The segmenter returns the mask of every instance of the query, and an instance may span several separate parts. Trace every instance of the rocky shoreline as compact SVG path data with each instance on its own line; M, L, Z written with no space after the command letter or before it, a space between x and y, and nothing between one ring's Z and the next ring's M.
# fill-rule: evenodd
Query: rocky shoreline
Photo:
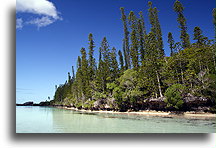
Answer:
M167 111L169 112L164 111L146 110L142 110L134 112L134 111L121 112L117 111L97 110L99 111L93 110L78 109L73 107L59 106L55 106L55 107L63 109L71 110L76 111L83 113L96 113L113 114L131 115L138 115L151 116L166 117L173 118L171 117L186 118L204 119L216 119L216 114L211 113L199 112L191 111L183 112L179 112Z
M22 104L16 104L16 106L42 106L53 107L70 110L77 111L83 113L96 113L113 114L138 115L151 116L166 117L173 118L171 117L186 118L205 119L216 119L216 114L214 113L207 112L201 111L164 111L150 110L146 110L132 111L130 110L123 112L118 111L114 110L110 110L102 109L104 110L99 109L97 110L79 109L71 106L61 105L52 105L48 102L41 102L38 104L31 102L26 102Z
M29 101L22 104L15 104L18 106L44 106L62 108L87 113L107 113L120 114L141 115L158 116L171 117L176 116L180 117L180 116L184 117L209 118L215 118L216 116L215 112L214 107L209 99L201 97L195 97L191 95L186 96L188 97L183 98L184 103L184 107L180 110L173 110L173 108L168 108L166 107L166 103L164 101L165 97L157 98L150 98L139 104L139 109L130 108L126 110L122 110L116 109L114 105L113 106L113 101L109 102L104 102L103 100L99 100L95 101L92 107L88 108L83 106L79 107L74 106L76 105L70 104L55 104L50 101L47 101L41 102L37 104L33 102ZM110 106L112 105L113 107Z

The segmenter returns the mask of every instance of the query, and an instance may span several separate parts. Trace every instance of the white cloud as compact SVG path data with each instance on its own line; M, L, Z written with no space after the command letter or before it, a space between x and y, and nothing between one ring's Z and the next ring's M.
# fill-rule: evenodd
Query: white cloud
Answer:
M26 23L31 24L33 24L39 27L44 27L48 25L53 23L54 21L55 23L55 20L50 18L51 17L45 16L41 18L37 18L32 20Z
M56 9L56 8L53 3L48 1L49 0L17 0L16 5L16 12L19 13L30 13L35 14L41 16L39 19L39 17L31 19L24 23L22 21L22 24L33 24L38 26L39 27L43 27L48 25L51 24L57 20L61 20L62 18L57 14L59 14Z
M16 19L16 29L22 29L23 25L23 20L21 18L17 18L19 19Z

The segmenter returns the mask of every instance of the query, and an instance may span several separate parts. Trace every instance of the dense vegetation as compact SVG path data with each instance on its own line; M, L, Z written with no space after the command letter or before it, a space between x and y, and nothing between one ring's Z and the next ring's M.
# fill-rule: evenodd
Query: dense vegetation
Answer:
M177 20L179 24L180 38L180 42L175 42L170 31L167 39L170 49L170 56L165 56L162 36L162 32L158 16L158 12L157 8L153 6L152 2L148 2L149 10L148 8L149 21L151 25L151 30L147 33L143 14L141 11L138 16L132 11L126 16L124 8L120 8L122 17L124 37L122 50L117 51L115 47L111 48L106 37L103 38L99 50L99 58L97 61L94 57L95 46L93 36L93 34L89 33L89 46L87 51L84 47L80 50L81 54L77 60L77 69L75 74L73 65L72 67L72 76L68 72L68 79L65 84L57 86L54 98L51 104L58 105L64 105L88 109L105 109L125 111L128 110L154 109L155 106L147 103L154 100L159 101L159 106L162 105L162 110L176 110L191 109L186 107L189 100L184 98L200 99L208 102L206 105L214 109L216 95L215 86L216 82L215 47L215 40L210 40L202 34L200 27L195 27L193 37L194 43L191 43L189 34L187 32L186 19L184 15L184 6L177 0L174 4L173 9L177 16ZM213 25L216 30L215 15L215 8L213 11Z

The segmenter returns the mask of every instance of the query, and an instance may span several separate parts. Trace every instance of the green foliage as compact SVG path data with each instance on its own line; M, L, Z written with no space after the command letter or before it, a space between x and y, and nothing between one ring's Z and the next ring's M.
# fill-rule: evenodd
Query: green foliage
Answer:
M125 61L125 68L127 69L131 67L130 60L130 56L129 41L129 33L127 25L127 18L125 14L125 11L123 7L120 8L122 17L121 18L123 22L124 32L123 46L123 50Z
M145 25L143 13L141 10L139 13L140 18L138 19L138 23L137 30L138 34L137 37L138 35L139 46L140 58L141 62L143 62L145 57L146 52L145 49L146 51L145 46L145 36L147 35Z
M185 87L183 85L179 84L175 84L171 86L166 90L165 95L166 98L165 101L167 103L167 107L173 107L178 110L182 108L180 107L182 107L184 102L182 101L184 100L182 100L185 89Z
M190 38L188 32L187 34L186 20L183 14L184 8L180 1L176 0L174 4L174 7L173 8L175 12L176 12L178 16L177 20L180 25L179 28L181 29L181 33L180 37L182 42L182 47L185 48L189 47L190 45Z
M86 99L91 97L90 92L89 81L90 79L88 71L88 64L86 52L85 48L82 48L81 51L82 56L81 59L81 76L80 74L81 78L81 81L82 93L84 97L85 95Z
M135 102L136 104L137 102L143 94L143 93L139 88L137 84L138 82L138 72L134 70L130 69L129 69L124 72L124 74L118 79L119 85L119 87L117 87L114 89L114 93L116 97L117 100L120 100L124 102L124 104L131 104L129 105L134 106ZM118 93L120 94L115 94Z
M116 58L116 50L114 47L110 53L110 51L108 42L106 38L104 36L102 43L101 42L100 52L101 56L99 62L98 68L96 72L96 89L100 92L105 92L106 90L106 84L112 81L116 79L114 78L118 76L118 64Z
M131 33L131 39L132 43L130 47L131 47L130 50L132 62L133 68L137 69L139 65L138 61L139 63L138 54L138 40L137 40L135 28L134 28L132 32Z
M120 65L121 72L122 71L124 70L124 63L123 56L121 50L119 50L118 53Z
M116 51L115 47L113 47L111 52L110 53L110 60L111 58L110 67L110 73L111 81L113 81L118 77L119 73L118 63L117 60L116 55Z
M215 33L216 31L216 8L213 8L212 14L213 18L214 30ZM215 35L215 45L216 43L216 33Z
M165 93L167 106L179 110L182 108L183 102L182 98L184 93L189 93L195 96L201 96L210 99L212 107L215 103L216 94L215 90L216 78L216 51L215 44L202 34L202 30L198 27L194 27L194 37L195 43L190 44L189 36L187 32L186 20L183 14L184 8L182 4L177 0L174 4L174 10L178 16L177 20L181 31L180 42L175 42L171 32L168 33L168 41L171 53L170 57L165 57L163 46L162 32L158 16L158 11L156 7L153 8L152 2L148 3L149 8L148 10L149 20L151 27L151 31L147 34L145 26L143 13L139 12L139 18L132 10L127 17L124 8L120 8L121 12L121 18L123 22L124 34L122 50L119 50L117 55L115 48L110 49L106 36L103 39L99 51L99 57L97 66L94 56L95 45L93 38L93 34L90 33L88 38L89 44L87 52L84 47L80 50L82 56L78 56L76 75L72 65L72 77L69 72L67 80L64 84L55 87L55 94L52 104L57 105L72 105L78 108L93 109L94 103L98 103L101 108L108 106L114 109L125 111L129 109L136 110L142 109L143 103L152 98L162 97ZM213 11L214 26L215 24L215 8Z
M173 56L175 53L174 49L174 45L175 43L171 32L169 32L168 35L168 41L170 49L170 56Z
M72 66L72 82L74 82L75 78L74 66Z
M202 44L203 45L207 44L208 40L206 36L205 38L202 34L202 30L200 29L201 28L196 26L194 29L194 40L198 40L197 41L196 43L199 48Z
M102 99L106 98L107 95L103 93L99 92L96 91L94 95L93 94L93 98L97 99L95 100Z
M114 90L117 86L114 82L112 83L107 83L107 89L112 90Z
M90 32L89 37L89 57L88 61L89 67L88 66L89 72L88 72L91 82L93 80L95 76L96 66L96 62L94 56L94 48L95 46L94 45L93 36Z
M152 2L150 1L148 2L149 8L148 10L149 14L149 18L151 26L151 31L154 35L156 40L155 39L156 48L158 51L158 55L161 57L165 56L164 55L163 43L162 34L161 28L158 16L158 11L156 7L153 8L152 6Z
M124 89L132 89L136 87L137 78L138 74L137 72L131 69L129 69L124 72L124 73L118 80L120 84L120 88L121 87Z
M88 109L92 110L91 109L93 108L94 104L95 101L93 100L89 101L89 100L85 102L83 106L83 108Z

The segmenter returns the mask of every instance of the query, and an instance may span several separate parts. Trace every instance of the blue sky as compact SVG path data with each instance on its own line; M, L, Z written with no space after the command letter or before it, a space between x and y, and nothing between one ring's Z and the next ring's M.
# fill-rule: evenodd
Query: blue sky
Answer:
M122 48L123 30L120 11L119 8L124 6L127 14L133 9L137 15L139 11L143 11L147 30L149 33L150 28L147 11L148 7L147 4L149 0L63 0L17 0L17 10L16 14L17 18L16 33L16 83L17 103L22 103L26 101L30 101L39 102L47 99L48 95L53 98L55 87L56 85L65 83L67 76L67 72L71 72L72 65L76 66L76 61L82 47L88 48L88 34L93 33L96 46L95 51L95 57L98 58L98 48L103 37L106 36L111 47L115 46L118 50ZM181 0L181 1L185 8L184 14L187 20L188 32L190 35L192 41L193 28L198 25L203 30L203 34L211 39L214 37L214 33L212 19L212 10L215 5L215 0ZM158 7L159 13L159 19L161 24L163 36L165 53L169 56L169 50L167 42L167 33L172 31L175 41L179 41L180 32L176 19L177 17L172 8L175 0L152 0L154 6Z

